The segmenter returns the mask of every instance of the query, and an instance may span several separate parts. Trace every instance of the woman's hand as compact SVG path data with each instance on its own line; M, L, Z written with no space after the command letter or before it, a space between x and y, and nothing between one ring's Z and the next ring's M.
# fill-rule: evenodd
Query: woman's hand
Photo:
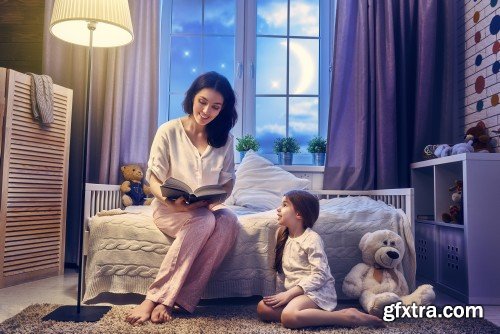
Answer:
M194 203L190 204L186 204L184 198L182 197L177 198L174 202L162 196L161 188L162 182L157 178L155 174L152 173L149 181L150 187L151 192L155 197L161 204L166 206L173 212L185 212L199 208L208 206L209 203L206 201L201 201Z
M199 201L194 203L188 204L186 203L184 197L180 197L173 201L166 199L165 200L164 204L165 204L174 211L177 212L185 212L200 208L200 207L204 207L208 206L209 202L207 201Z

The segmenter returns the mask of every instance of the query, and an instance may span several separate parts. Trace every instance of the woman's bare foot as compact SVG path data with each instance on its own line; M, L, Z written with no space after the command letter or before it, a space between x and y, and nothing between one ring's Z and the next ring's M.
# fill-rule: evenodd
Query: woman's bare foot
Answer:
M151 321L154 323L164 323L172 320L172 307L167 306L162 304L157 304L155 308L153 310L151 314Z
M379 328L387 327L386 326L382 319L372 315L362 312L355 308L349 308L338 311L342 313L346 316L346 322L344 325L351 327L365 326Z
M149 320L151 316L151 314L153 310L157 304L151 300L145 299L143 302L132 310L130 312L127 316L125 320L127 322L128 322L133 325L140 325Z

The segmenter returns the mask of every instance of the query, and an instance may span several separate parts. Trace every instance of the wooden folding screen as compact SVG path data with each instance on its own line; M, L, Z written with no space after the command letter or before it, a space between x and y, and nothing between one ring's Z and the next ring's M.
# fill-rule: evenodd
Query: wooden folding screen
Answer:
M0 150L1 156L0 172L0 288L31 280L62 274L64 267L64 251L68 168L72 102L73 91L54 84L54 122L44 127L32 118L30 88L30 76L0 67Z

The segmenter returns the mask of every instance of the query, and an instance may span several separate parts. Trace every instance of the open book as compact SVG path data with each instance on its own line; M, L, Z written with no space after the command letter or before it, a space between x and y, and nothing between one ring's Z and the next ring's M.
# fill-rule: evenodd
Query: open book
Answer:
M171 177L164 182L161 186L162 195L170 200L174 200L180 197L184 197L187 203L193 203L202 200L206 200L213 203L218 202L223 202L227 196L227 192L223 189L222 185L206 185L193 190L189 186L183 182L175 178Z

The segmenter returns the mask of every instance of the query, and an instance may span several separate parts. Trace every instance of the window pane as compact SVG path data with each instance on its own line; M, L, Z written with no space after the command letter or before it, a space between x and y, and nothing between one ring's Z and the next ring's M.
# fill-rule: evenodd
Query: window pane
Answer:
M181 117L186 115L183 110L182 106L182 102L184 98L184 94L171 94L170 96L169 111L169 120L170 120Z
M201 37L178 37L172 36L171 47L170 85L170 92L179 93L183 94L189 87L191 83L201 72Z
M301 152L307 152L307 144L310 139L318 134L318 115L319 111L318 106L318 97L289 97L289 135L297 139L301 147Z
M287 14L288 10L288 5L286 0L257 0L257 35L287 35L287 24L288 18Z
M290 0L290 36L308 36L319 37L319 0Z
M204 25L204 34L224 34L235 35L235 23L236 9L235 0L205 0Z
M256 107L256 137L260 144L261 149L263 153L273 153L273 148L274 140L279 137L284 137L286 134L286 97L257 97L255 105Z
M316 39L289 39L290 57L290 94L318 94L318 87L319 83L318 78L318 68L319 56L318 52L319 48L319 41Z
M205 37L204 42L204 67L203 72L211 71L215 71L227 77L230 83L234 85L234 61L235 57L234 52L234 44L235 40L234 37Z
M257 42L256 90L257 94L286 94L286 67L287 63L286 50L286 38L257 37Z
M202 0L173 0L172 7L172 33L201 33L202 21Z

